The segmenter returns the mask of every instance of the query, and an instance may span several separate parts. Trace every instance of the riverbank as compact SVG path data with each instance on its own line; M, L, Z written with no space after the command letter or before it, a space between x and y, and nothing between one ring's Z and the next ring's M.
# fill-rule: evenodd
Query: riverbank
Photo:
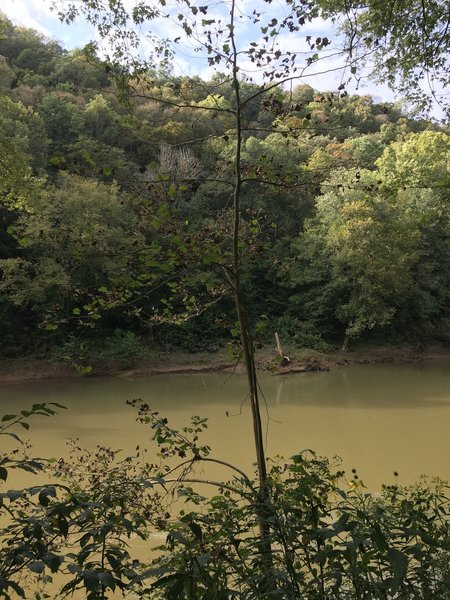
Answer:
M0 360L0 383L10 383L49 379L56 379L88 376L115 376L131 378L157 374L208 372L220 371L242 373L244 365L231 361L224 350L213 353L174 353L152 358L136 359L132 362L116 360L93 360L87 367L30 358ZM313 350L286 348L286 353L289 357L289 362L281 362L274 349L266 348L259 350L256 358L258 370L278 375L322 371L358 364L393 363L410 363L426 360L450 358L450 346L437 344L420 351L406 346L386 346L366 347L347 352L330 352L324 353Z

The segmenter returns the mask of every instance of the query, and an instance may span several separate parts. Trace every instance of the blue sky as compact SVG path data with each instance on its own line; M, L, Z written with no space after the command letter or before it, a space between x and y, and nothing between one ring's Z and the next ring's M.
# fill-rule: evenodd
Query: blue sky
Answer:
M62 24L55 13L50 10L50 0L2 0L1 9L15 24L32 28L37 30L46 36L57 40L67 49L83 46L96 37L95 30L87 23L79 20L69 26ZM343 80L347 78L348 74L342 71L343 60L335 56L335 51L331 48L328 52L333 56L325 60L323 66L319 64L315 71L327 71L320 75L307 75L302 82L308 83L315 88L323 91L336 89ZM299 53L306 50L304 37L309 34L315 37L320 36L327 36L339 43L339 39L334 35L329 23L319 20L302 29L301 35L293 36L289 33L286 39L286 46ZM180 47L180 51L175 62L175 70L180 73L190 75L197 74L206 78L211 75L211 69L204 65L192 49L185 45ZM385 86L373 83L367 80L362 80L356 93L373 95L376 99L392 101L396 96ZM267 4L250 0L241 0L245 9L262 6L262 10L277 10L276 4ZM356 91L356 82L351 82L348 88L350 92ZM165 24L160 24L161 30L169 24L165 20ZM128 4L133 5L134 0L126 0ZM158 22L153 25L158 29Z
M2 0L1 6L0 10L6 14L15 24L31 28L36 30L48 37L60 41L65 48L70 49L84 45L92 39L94 33L92 28L86 23L77 23L70 26L66 26L60 22L56 14L50 10L50 2L43 0Z

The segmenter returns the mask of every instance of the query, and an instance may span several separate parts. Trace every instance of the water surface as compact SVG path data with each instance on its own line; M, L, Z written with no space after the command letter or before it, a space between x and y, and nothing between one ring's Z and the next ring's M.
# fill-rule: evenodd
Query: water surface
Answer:
M264 375L260 378L268 455L290 456L308 447L328 457L341 456L346 469L356 468L360 476L371 489L393 481L393 471L399 471L401 483L411 483L424 473L450 479L450 361L444 360L405 365L377 365L349 367L328 372L279 376ZM93 448L96 444L109 445L131 453L137 444L150 444L151 431L135 421L135 410L125 404L126 399L141 398L168 418L173 426L181 426L195 413L209 418L209 427L204 440L213 447L213 455L251 471L254 458L251 422L246 394L246 377L221 374L171 374L129 380L118 377L44 381L0 386L0 405L3 413L16 412L36 402L60 402L69 409L52 418L36 417L28 434L38 455L59 456L67 451L64 442L68 437L78 437L82 446Z

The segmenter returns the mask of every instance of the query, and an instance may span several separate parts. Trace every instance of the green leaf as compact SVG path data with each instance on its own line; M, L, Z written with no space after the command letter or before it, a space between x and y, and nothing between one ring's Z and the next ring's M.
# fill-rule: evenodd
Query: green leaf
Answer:
M0 467L0 480L6 481L7 479L8 473L6 468L2 467Z
M9 490L6 494L6 496L11 500L9 501L13 501L21 497L22 495L22 490Z
M167 541L172 540L176 540L182 544L186 546L188 546L187 540L184 537L181 533L182 532L175 530L171 530L167 537Z
M179 581L181 578L183 581L186 576L184 574L174 573L169 575L168 575L159 579L151 586L153 589L165 586L168 583L175 581Z
M191 522L190 524L189 522L189 527L193 533L196 538L200 541L202 541L203 537L202 530L200 526L196 523L195 522Z
M44 572L45 568L45 564L44 563L40 561L35 561L37 562L32 562L28 564L28 569L35 573L36 573L40 574Z
M66 518L59 514L58 519L58 527L60 532L63 537L67 538L69 529L69 526L67 521Z
M101 583L102 583L104 587L112 589L114 592L115 586L116 588L115 583L112 575L110 572L106 571L98 574L98 578Z
M58 408L62 409L67 410L67 407L59 403L55 402L50 402L52 403L48 403L52 405L52 406L56 406Z
M23 443L21 439L15 433L9 432L3 432L0 434L9 436L11 437L17 441L21 443Z
M96 591L98 587L99 581L99 574L92 570L88 570L84 572L83 573L83 579L85 587L90 591Z
M106 557L111 567L114 571L116 571L120 569L121 563L119 559L113 554L110 552L106 552Z
M17 417L17 415L15 415L7 414L2 417L2 422L7 421L9 421Z
M167 589L167 600L178 600L185 586L189 579L189 576L184 575L176 581Z
M67 567L67 571L71 573L71 574L75 574L80 573L81 569L79 565L77 564L68 564Z
M50 487L45 488L40 492L39 497L39 503L43 506L48 506L50 502L50 497L56 497L56 489L52 486Z
M63 558L53 553L49 552L43 558L44 563L49 567L52 573L57 573L63 561Z
M388 546L385 535L382 532L378 525L375 525L371 535L372 540L380 551L384 551L388 550Z
M80 547L83 548L89 541L92 536L92 534L93 533L89 532L85 534L84 534L79 541Z
M20 598L25 598L25 594L23 588L16 583L16 582L10 580L9 579L8 584L16 593ZM1 578L0 580L0 584L2 582Z
M394 576L394 581L392 586L392 590L396 591L401 583L405 577L407 573L408 567L408 560L405 554L394 548L390 548L388 551L387 556L393 570Z

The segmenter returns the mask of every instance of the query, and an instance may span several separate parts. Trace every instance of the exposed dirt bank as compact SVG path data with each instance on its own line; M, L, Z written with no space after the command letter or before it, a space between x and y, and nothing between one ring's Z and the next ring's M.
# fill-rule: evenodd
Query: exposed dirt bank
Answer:
M263 349L257 353L257 369L278 375L316 371L326 371L334 368L357 364L392 363L407 363L425 360L450 358L450 346L434 345L421 352L408 347L370 347L348 352L335 352L323 353L312 350L286 348L286 353L290 359L289 363L282 364L273 349ZM210 354L206 353L192 354L173 353L160 358L135 360L132 362L115 360L103 361L93 360L90 376L117 376L130 378L156 374L185 373L224 371L243 372L242 364L233 365L224 352ZM34 380L69 378L85 376L74 367L66 364L59 364L46 360L25 358L0 360L0 383L33 381Z

